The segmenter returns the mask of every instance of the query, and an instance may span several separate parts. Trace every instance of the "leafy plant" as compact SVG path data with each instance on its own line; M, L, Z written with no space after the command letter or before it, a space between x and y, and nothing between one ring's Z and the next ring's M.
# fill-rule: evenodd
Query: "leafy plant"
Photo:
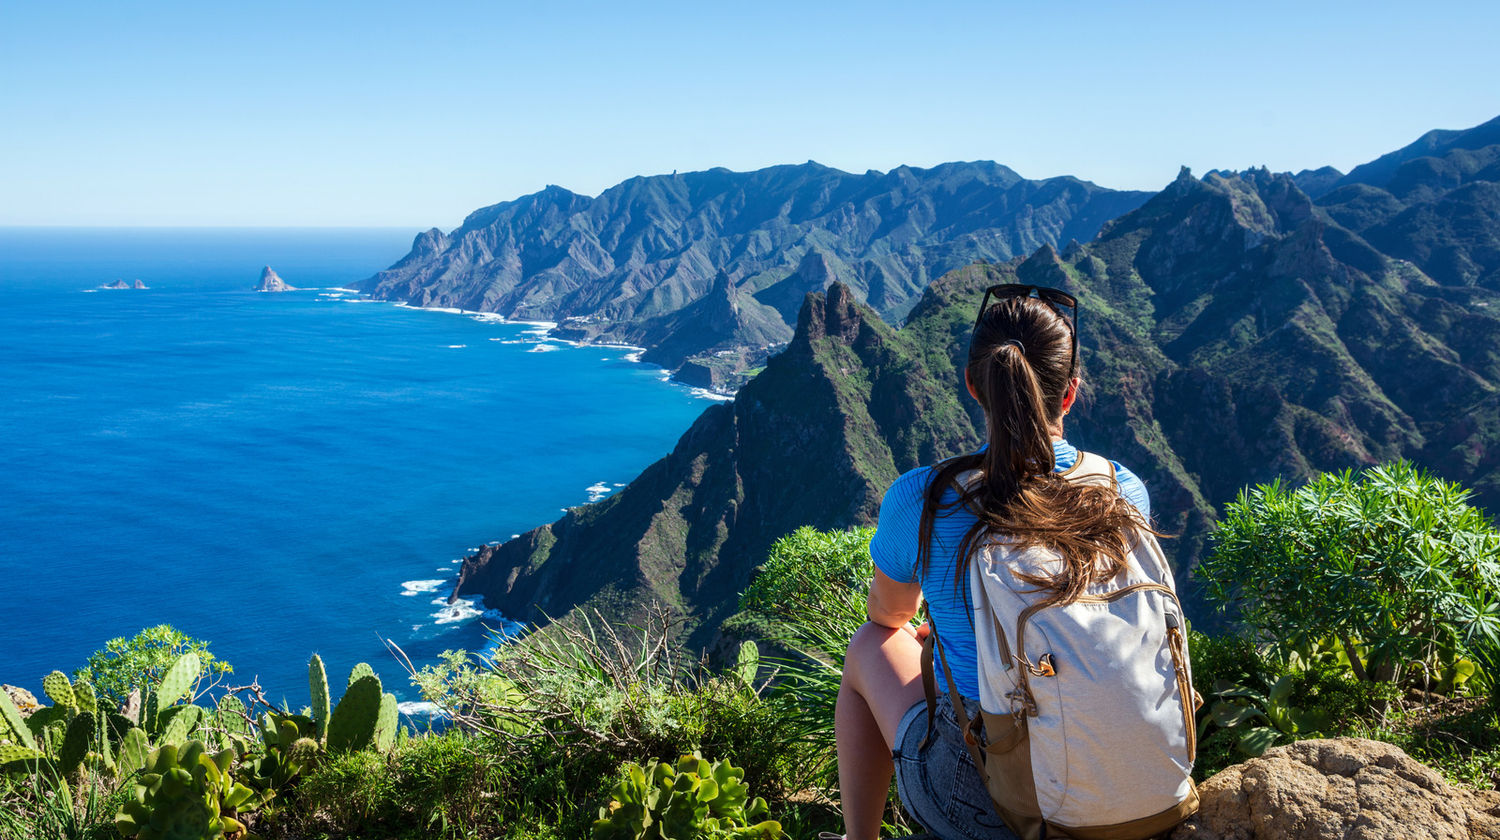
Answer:
M675 765L653 760L643 767L633 762L625 763L609 804L601 808L591 833L596 840L717 840L721 838L760 838L774 840L784 835L779 823L768 819L769 809L763 798L749 799L748 787L743 783L744 773L725 760L711 764L696 753L680 757Z
M199 667L193 683L216 679L233 671L229 664L215 658L208 648L208 642L187 636L169 625L159 625L144 629L129 639L122 637L109 640L102 649L90 655L86 664L75 673L75 678L86 680L92 684L101 697L111 699L116 705L125 704L131 692L159 683L170 667L188 653L196 654Z
M1339 641L1352 674L1362 680L1401 681L1442 670L1466 651L1487 662L1500 647L1500 533L1468 502L1468 490L1432 476L1403 461L1357 473L1326 474L1294 492L1277 482L1244 492L1229 506L1213 541L1213 553L1198 572L1214 598L1237 609L1248 626L1262 637L1284 639L1296 647L1328 636Z
M234 816L236 809L254 798L254 792L229 776L234 755L228 750L209 755L201 741L189 741L180 751L175 744L167 744L152 752L144 772L134 782L134 799L124 805L116 819L116 827L123 835L141 840L215 840L227 833L244 832L244 826Z

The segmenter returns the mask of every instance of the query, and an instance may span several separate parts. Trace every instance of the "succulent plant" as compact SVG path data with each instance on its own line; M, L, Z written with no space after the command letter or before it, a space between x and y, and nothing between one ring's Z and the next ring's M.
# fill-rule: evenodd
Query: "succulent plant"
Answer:
M234 810L255 798L255 792L234 781L229 774L234 755L228 750L209 756L202 742L190 741L179 750L175 744L164 745L151 753L145 769L135 783L135 799L127 803L117 815L115 825L121 834L141 840L216 840L225 834L243 831L244 827L233 815Z
M351 686L358 680L367 676L376 676L372 667L366 663L360 662L355 665L351 671L348 681L348 685Z
M59 671L54 671L43 678L43 691L53 702L55 706L77 708L79 704L74 694L72 686L67 676Z
M779 823L765 818L769 811L763 798L749 799L747 786L743 782L744 772L725 761L709 763L696 753L682 756L675 765L653 760L644 767L628 761L622 768L624 775L612 792L612 801L601 809L592 829L593 840L696 840L700 838L756 838L776 840L784 835Z
M382 686L378 677L372 674L358 678L351 684L331 714L328 722L326 743L330 752L361 750L370 746L374 739L383 700Z
M20 746L34 749L36 745L32 733L18 707L6 692L0 690L0 737Z
M322 660L317 654L313 654L308 662L310 696L312 703L312 716L316 724L316 731L313 735L320 741L325 740L328 719L331 713L329 689L326 672Z

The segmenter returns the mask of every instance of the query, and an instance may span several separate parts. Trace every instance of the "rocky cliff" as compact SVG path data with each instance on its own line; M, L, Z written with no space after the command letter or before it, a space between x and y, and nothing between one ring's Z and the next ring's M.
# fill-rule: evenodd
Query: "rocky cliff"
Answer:
M280 292L295 291L296 289L287 284L271 267L265 266L255 291L262 292Z
M1068 176L1032 182L993 162L976 162L853 174L811 163L738 173L724 169L630 179L592 199L558 187L478 210L451 234L434 229L418 236L408 256L360 285L376 298L500 313L510 318L561 321L560 337L621 342L648 347L647 359L674 370L688 359L730 349L755 362L791 338L793 321L805 295L838 280L892 322L906 314L930 280L976 259L1005 260L1046 244L1091 239L1104 222L1139 205L1149 194L1111 191Z

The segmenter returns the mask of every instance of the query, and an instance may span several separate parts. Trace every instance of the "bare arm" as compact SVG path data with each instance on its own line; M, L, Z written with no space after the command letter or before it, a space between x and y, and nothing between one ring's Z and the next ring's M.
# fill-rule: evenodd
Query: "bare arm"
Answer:
M871 582L867 604L868 616L873 623L894 629L904 628L917 613L921 591L920 583L900 583L876 568Z

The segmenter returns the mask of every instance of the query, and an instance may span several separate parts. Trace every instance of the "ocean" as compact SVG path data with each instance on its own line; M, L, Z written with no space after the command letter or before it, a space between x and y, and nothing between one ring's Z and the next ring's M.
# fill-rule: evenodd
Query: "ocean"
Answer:
M669 449L708 403L625 348L579 347L545 339L545 327L365 300L345 289L404 255L413 230L36 229L0 228L0 608L6 627L0 646L0 681L36 690L52 669L72 672L107 641L163 622L211 643L211 652L234 667L231 685L258 681L271 699L307 702L306 659L319 652L336 683L358 660L370 663L403 702L419 698L384 640L396 643L420 667L448 649L482 650L509 622L473 601L445 604L463 554L555 519L566 509L612 494ZM277 294L253 292L265 264L300 291ZM147 289L100 289L101 284L140 279Z

